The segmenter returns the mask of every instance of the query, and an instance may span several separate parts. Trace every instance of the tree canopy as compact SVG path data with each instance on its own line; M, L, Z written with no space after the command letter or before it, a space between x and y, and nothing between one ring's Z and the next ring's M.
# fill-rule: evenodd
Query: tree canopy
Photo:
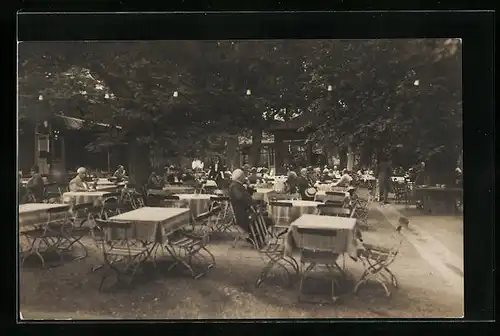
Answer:
M311 139L340 145L373 146L389 150L402 147L417 159L428 160L438 153L454 155L461 150L461 42L455 39L407 40L331 40L205 41L92 42L19 43L19 117L38 120L47 115L63 111L66 115L122 126L123 132L110 134L104 133L94 142L94 148L103 142L142 143L150 147L161 147L171 153L195 154L223 143L223 135L253 130L254 138L270 125L306 113L316 124Z

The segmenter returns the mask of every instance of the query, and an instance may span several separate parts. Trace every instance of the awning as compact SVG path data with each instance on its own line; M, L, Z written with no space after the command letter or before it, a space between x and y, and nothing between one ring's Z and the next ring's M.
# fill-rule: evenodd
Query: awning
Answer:
M65 128L75 130L82 129L84 126L88 121L86 121L82 119L71 117L60 115L55 115L55 119L56 118L62 122ZM93 123L91 124L95 125L108 128L109 127L113 127L112 125L101 123ZM121 129L121 127L119 126L114 126L115 127L113 128Z

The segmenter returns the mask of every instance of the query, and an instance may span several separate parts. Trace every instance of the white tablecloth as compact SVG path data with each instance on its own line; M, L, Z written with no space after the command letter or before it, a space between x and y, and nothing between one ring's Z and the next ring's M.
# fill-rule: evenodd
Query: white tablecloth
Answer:
M105 199L106 195L110 193L109 191L83 191L79 192L67 192L63 194L63 202L69 204L78 204L89 203L100 204Z
M28 203L19 205L19 225L21 229L24 227L29 226L35 224L42 224L48 220L48 216L47 209L60 209L60 211L53 215L58 218L62 218L68 214L69 208L69 204L56 204L34 203Z
M179 208L145 207L144 207L109 218L109 221L122 222L130 222L134 225L128 234L128 239L135 239L150 242L164 243L166 236L185 225L190 223L191 216L189 209ZM113 239L121 238L117 232L110 232Z
M174 196L178 196L180 200L185 200L189 202L189 207L193 215L196 216L204 212L208 211L211 203L211 199L212 195L206 194L177 194Z
M291 223L287 234L285 248L285 254L292 255L293 251L299 248L305 248L313 250L327 251L331 251L338 254L347 253L355 256L358 246L358 242L355 235L356 219L339 217L304 214L299 218ZM308 228L322 230L329 230L337 232L335 237L327 237L319 235L312 235L302 236L298 233L297 228Z
M326 191L318 191L315 195L315 200L317 201L321 201L326 202L327 200L330 201L336 201L345 202L348 198L349 200L350 195L348 192L344 191L339 191L343 193L343 196L339 195L328 195L327 196Z

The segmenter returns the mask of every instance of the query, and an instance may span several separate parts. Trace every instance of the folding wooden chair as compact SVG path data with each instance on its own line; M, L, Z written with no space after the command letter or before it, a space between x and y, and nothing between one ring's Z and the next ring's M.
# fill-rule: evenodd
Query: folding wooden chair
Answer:
M121 197L121 201L124 205L128 205L133 209L137 209L143 207L144 207L144 195L136 189L137 189L135 185L131 184L130 183L127 187L122 190Z
M299 236L300 260L300 283L299 287L298 300L302 301L303 288L305 281L308 276L316 267L322 265L326 266L331 283L331 300L334 304L338 298L335 294L335 287L338 283L337 278L338 274L337 269L343 277L344 272L337 262L339 255L337 248L337 230L332 230L298 227L296 229Z
M258 251L261 258L266 265L261 272L254 286L259 287L274 268L278 266L285 271L287 283L289 286L291 283L291 276L286 266L286 265L290 265L298 276L299 268L296 261L291 257L287 256L284 252L285 250L283 240L275 238L273 230L267 227L264 219L261 214L253 210L252 219L253 219L250 224L250 239L254 248Z
M177 208L189 208L189 201L187 200L182 200L178 197L180 196L172 195L168 195L170 196L165 196L163 201L166 207Z
M168 237L168 247L173 248L173 250L169 249L171 253L176 260L169 268L169 270L182 263L190 272L193 278L197 279L205 275L207 271L214 267L216 263L214 255L207 249L207 247L212 229L210 226L213 219L221 209L220 207L215 207L207 212L201 214L194 218L193 230L189 231L181 229ZM205 265L200 272L196 273L193 266L193 259L202 261L201 265ZM210 259L207 265L204 255L202 254L207 254Z
M363 244L363 249L357 252L359 258L363 264L365 269L362 276L355 286L354 291L356 294L358 291L360 286L372 280L380 284L383 288L387 296L391 295L387 285L391 284L394 288L398 288L397 278L389 268L389 267L395 260L398 254L404 238L401 232L402 228L408 226L408 221L406 218L402 217L396 230L394 239L395 243L392 247L388 247L369 244Z
M210 199L211 203L210 208L211 209L215 207L220 207L221 209L217 214L215 218L215 229L220 232L233 231L238 230L234 228L234 214L230 199L228 196L211 196Z
M103 291L111 286L105 286L107 280L113 272L116 276L116 282L112 284L123 283L128 285L132 284L135 276L141 265L148 260L151 254L151 249L148 247L139 247L131 243L128 235L134 224L122 222L120 223L96 219L96 224L102 231L102 235L95 236L95 244L101 248L103 265L99 268L103 268L103 272L98 290ZM116 239L109 238L115 234L118 235ZM129 279L124 281L127 277Z
M146 203L145 201L146 206L153 207L164 207L165 205L165 196L154 194L149 194L146 199Z
M62 199L64 193L69 191L68 183L49 183L51 184L46 184L45 198L48 204L54 204L61 203Z
M350 217L351 215L351 210L347 208L339 207L337 203L325 203L323 204L318 204L317 207L319 216L320 215L332 216L343 217Z
M107 197L103 202L102 207L101 205L100 219L107 220L111 217L118 215L123 212L123 205L118 198L112 197Z
M269 202L270 211L270 215L274 223L273 227L274 231L274 235L277 237L281 237L287 232L291 222L296 219L293 213L293 204L290 202L285 202L282 201L278 202Z
M42 253L46 253L53 252L57 253L60 258L61 262L63 262L63 256L59 248L63 239L67 239L68 225L71 229L71 225L68 221L68 214L56 208L47 210L48 218L46 222L35 225L35 228L21 232L21 235L24 236L30 246L21 259L20 263L21 267L26 259L31 255L36 255L39 259L41 261L42 267L45 267L45 260Z

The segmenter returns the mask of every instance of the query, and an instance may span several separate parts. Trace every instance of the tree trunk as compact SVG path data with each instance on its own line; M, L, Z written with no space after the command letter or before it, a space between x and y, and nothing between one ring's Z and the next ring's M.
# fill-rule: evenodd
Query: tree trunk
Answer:
M128 175L131 183L136 185L138 189L145 187L147 183L149 176L151 172L150 159L149 155L150 151L149 145L135 141L129 142L129 171Z
M256 167L258 166L260 162L260 158L262 142L262 131L260 128L256 128L252 130L252 142L249 161L252 166Z
M354 162L355 156L354 150L352 145L350 145L348 146L347 155L347 169L351 172L354 166Z
M339 149L340 169L343 169L347 167L348 161L348 157L347 152L348 154L347 148L343 147Z
M238 167L239 167L238 156L237 148L238 144L238 139L237 135L229 135L226 140L226 150L227 158L226 160L228 169L232 171Z

